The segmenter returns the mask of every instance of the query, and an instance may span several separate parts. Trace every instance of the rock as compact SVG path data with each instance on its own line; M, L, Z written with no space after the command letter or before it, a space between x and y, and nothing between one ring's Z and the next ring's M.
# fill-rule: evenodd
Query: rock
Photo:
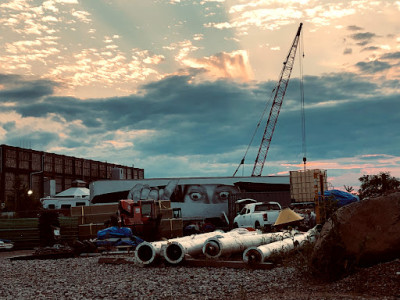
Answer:
M340 278L352 271L356 267L370 266L377 263L394 259L400 257L400 192L351 204L339 209L333 214L331 219L326 222L323 227L319 238L316 243L313 251L311 264L315 274L329 280L335 280Z

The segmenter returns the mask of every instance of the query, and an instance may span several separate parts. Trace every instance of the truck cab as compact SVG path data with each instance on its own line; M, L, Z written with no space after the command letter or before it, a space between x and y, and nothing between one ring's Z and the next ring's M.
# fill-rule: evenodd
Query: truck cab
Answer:
M256 203L252 203L246 204L234 219L234 227L249 227L257 229L262 229L268 231L275 222L281 210L281 205L277 202L258 202Z

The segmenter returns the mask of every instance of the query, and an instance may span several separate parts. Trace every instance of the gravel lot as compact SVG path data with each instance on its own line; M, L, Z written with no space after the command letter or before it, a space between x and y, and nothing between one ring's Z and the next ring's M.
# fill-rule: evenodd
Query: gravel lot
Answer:
M0 258L0 299L138 299L278 299L400 299L400 260L382 264L366 269L362 269L354 274L334 283L323 283L309 277L299 266L298 262L288 262L269 270L231 269L227 268L200 268L173 266L142 267L132 264L123 264L115 265L98 263L99 257L61 259L55 260L44 260L12 261L8 258L18 253L1 253Z

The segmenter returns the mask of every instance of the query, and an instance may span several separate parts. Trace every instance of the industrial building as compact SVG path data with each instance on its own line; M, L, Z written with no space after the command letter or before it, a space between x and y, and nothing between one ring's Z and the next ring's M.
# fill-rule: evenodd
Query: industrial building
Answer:
M11 146L2 144L0 147L0 211L11 211L16 210L16 203L23 198L25 202L30 200L20 193L30 191L31 197L40 198L53 195L69 188L78 183L87 187L91 181L110 179L144 179L144 169L137 168L110 163L75 157Z

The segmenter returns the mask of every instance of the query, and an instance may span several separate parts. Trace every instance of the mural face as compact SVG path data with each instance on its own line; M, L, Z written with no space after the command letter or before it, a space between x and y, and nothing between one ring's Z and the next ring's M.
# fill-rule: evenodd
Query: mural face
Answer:
M229 196L239 192L238 188L234 186L225 185L209 184L199 185L185 185L183 188L183 200L181 201L177 200L180 202L190 203L190 202L210 204L224 203L228 201Z
M238 188L232 185L216 184L194 184L178 185L178 182L172 180L165 186L150 186L147 184L138 183L129 191L128 198L137 201L142 199L167 200L174 202L197 203L210 204L227 203L229 196L239 192Z
M190 220L217 217L221 217L222 212L228 213L228 202L229 196L240 192L239 186L246 183L275 184L282 184L289 185L290 181L288 176L258 176L256 177L206 177L198 178L194 177L190 178L161 178L134 180L105 180L91 183L90 188L91 200L93 204L100 203L116 202L122 199L133 199L134 201L150 199L159 200L170 200L172 209L181 209L183 219Z

